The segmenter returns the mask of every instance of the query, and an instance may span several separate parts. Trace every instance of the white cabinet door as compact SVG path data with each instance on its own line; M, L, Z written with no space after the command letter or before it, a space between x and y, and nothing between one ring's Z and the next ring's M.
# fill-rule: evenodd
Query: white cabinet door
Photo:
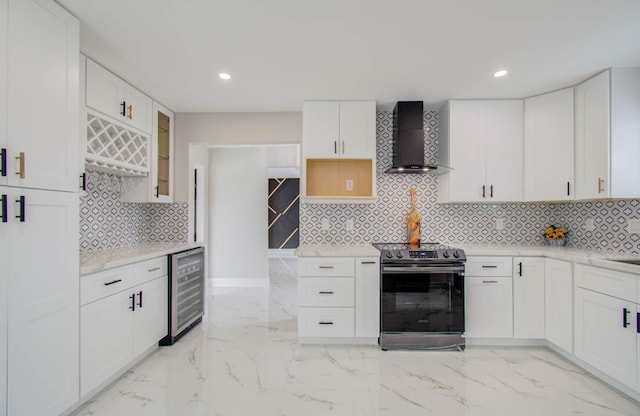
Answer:
M573 199L575 191L574 186L574 91L572 87L562 90L530 98L525 100L524 177L524 201L557 201Z
M513 313L512 290L512 277L473 277L465 276L465 332L467 337L489 338L494 337L509 338L513 336Z
M610 116L610 74L608 70L575 87L575 129L576 199L590 199L605 198L609 196L609 166Z
M476 100L448 102L443 123L447 124L442 131L448 131L448 159L439 162L448 164L453 170L439 180L439 202L501 202L522 200L523 117L521 100L504 100L498 101Z
M380 325L380 270L379 257L356 257L356 263L355 286L355 337L379 337Z
M567 352L573 353L573 331L574 327L573 320L574 309L573 304L573 286L572 263L570 262L547 258L545 258L545 325L546 339Z
M450 124L449 129L450 167L454 169L448 174L449 188L449 201L466 201L471 202L484 200L487 191L485 186L486 172L485 118L484 103L480 101L451 101L450 106Z
M538 339L545 339L545 259L541 257L515 257L513 260L514 265L513 270L513 308L514 320L513 325L515 338Z
M635 320L636 304L588 290L580 287L575 287L575 353L577 357L624 384L635 389L637 385L636 368L636 356L637 352ZM626 327L622 324L626 313L628 323Z
M376 155L376 126L375 105L375 101L348 101L344 102L340 102L340 150L340 158L365 159L375 159Z
M79 399L79 326L78 223L79 207L78 194L72 193L10 188L4 188L1 193L8 195L8 223L0 223L6 230L3 236L4 253L9 253L3 261L8 281L8 414L27 415L60 414ZM20 222L16 217L23 210L25 222ZM24 197L24 203L15 203ZM38 400L33 400L35 391Z
M7 112L7 184L14 186L69 191L77 191L79 182L78 149L79 83L79 25L76 19L52 1L21 0L10 0L8 10L8 47L7 96L8 105Z
M167 335L168 331L168 277L164 276L133 288L135 299L134 326L133 331L133 355L136 357L158 343L158 341Z
M486 183L485 200L489 202L522 201L523 195L523 102L519 100L486 101L486 152Z
M124 81L90 59L86 59L86 105L116 120L122 120L126 113L126 104L124 101L124 91L125 85Z
M7 131L7 57L8 46L7 43L8 17L8 0L0 0L0 173L0 185L6 185L9 172L7 164L8 162L7 148L8 144ZM2 405L2 398L6 392L2 388L2 384L0 381L0 406ZM0 409L4 409L4 407L0 407Z
M330 101L324 102L304 102L303 107L303 147L302 145L303 158L309 158L330 159L339 157L340 127L340 106L338 102Z
M147 96L138 90L127 84L124 85L124 100L126 104L126 122L132 126L144 132L151 133L152 127L152 100Z
M85 305L81 309L81 336L80 340L81 360L81 383L80 394L82 398L128 364L133 357L131 337L133 331L132 292L124 291Z

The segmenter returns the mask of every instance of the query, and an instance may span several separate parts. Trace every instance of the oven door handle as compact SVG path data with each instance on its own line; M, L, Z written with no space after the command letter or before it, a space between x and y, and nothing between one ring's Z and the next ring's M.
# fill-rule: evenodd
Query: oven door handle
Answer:
M404 273L434 272L464 272L465 270L464 266L437 266L433 267L425 266L383 266L383 272Z

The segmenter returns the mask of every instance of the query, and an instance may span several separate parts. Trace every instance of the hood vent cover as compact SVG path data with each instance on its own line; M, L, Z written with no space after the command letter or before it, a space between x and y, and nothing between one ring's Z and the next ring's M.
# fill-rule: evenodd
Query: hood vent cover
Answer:
M393 150L392 167L386 170L385 173L425 173L438 170L438 166L425 164L424 132L423 111L423 101L399 101L395 106L393 112Z

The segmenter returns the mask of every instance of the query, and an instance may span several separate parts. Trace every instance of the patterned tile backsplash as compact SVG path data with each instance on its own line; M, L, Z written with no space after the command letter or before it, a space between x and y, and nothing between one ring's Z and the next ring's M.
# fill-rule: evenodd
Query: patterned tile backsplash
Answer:
M120 190L122 186L126 186L126 180L114 175L100 172L88 172L87 188L86 193L80 195L80 252L134 245L144 242L161 242L188 241L188 203L154 204L125 203L120 201Z
M417 188L416 207L421 215L422 240L451 244L534 245L546 244L542 233L550 223L570 229L567 245L576 247L608 250L636 254L640 253L640 235L626 233L626 218L640 218L640 200L611 200L603 202L584 202L547 204L533 203L483 204L438 204L436 196L438 177L429 175L401 174L385 174L384 170L391 165L392 149L392 112L377 112L377 191L379 199L373 204L326 205L302 203L300 207L300 244L362 243L390 241L406 241L405 217L410 207L410 187ZM426 163L435 164L437 160L438 114L436 110L429 110L424 113ZM586 218L594 218L595 231L586 231L584 224ZM330 230L323 231L320 224L323 218L329 219ZM354 231L347 231L345 225L347 219L354 219ZM504 230L496 229L496 219L504 219Z

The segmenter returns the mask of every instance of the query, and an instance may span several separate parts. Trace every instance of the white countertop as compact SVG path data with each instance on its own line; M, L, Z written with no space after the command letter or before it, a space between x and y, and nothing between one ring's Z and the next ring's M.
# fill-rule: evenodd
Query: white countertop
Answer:
M80 253L80 276L97 272L108 269L142 261L202 246L202 243L170 242L163 243L148 243L137 245Z
M467 256L522 256L545 257L585 264L631 273L640 274L640 266L612 261L612 259L640 259L639 255L630 255L612 252L566 247L535 246L487 245L475 245L455 244L456 247L464 250ZM369 243L362 245L302 245L295 250L294 254L299 257L332 257L379 256L379 251Z
M321 244L319 245L301 245L294 251L294 255L300 257L356 257L379 256L380 252L370 244L351 245L347 244L337 244L325 245Z

